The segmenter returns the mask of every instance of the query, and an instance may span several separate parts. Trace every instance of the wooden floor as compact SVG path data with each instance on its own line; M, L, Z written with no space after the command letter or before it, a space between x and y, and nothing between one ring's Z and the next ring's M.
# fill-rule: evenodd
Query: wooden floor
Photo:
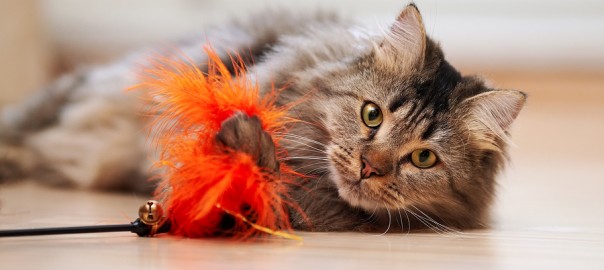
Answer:
M516 145L512 150L512 163L500 180L499 196L494 214L495 223L492 229L449 234L425 233L375 235L356 233L300 233L304 240L300 242L277 238L256 242L241 243L222 240L197 240L168 237L140 238L128 233L121 233L12 238L0 239L0 269L205 269L494 269L604 269L604 113L604 73L550 73L546 74L493 72L487 76L500 87L525 90L529 95L528 103L512 131ZM147 199L132 195L106 194L52 189L25 182L15 185L0 187L0 229L71 225L125 223L134 220L139 205Z

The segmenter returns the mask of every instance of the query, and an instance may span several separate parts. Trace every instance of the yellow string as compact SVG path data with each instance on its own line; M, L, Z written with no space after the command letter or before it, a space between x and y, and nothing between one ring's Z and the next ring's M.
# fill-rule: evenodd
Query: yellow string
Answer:
M302 241L302 237L293 234L287 233L280 231L276 231L266 227L262 226L261 226L250 221L245 217L239 213L236 213L231 211L224 208L219 204L216 204L216 207L233 216L240 219L244 222L251 226L253 228L262 232L273 235L293 240Z

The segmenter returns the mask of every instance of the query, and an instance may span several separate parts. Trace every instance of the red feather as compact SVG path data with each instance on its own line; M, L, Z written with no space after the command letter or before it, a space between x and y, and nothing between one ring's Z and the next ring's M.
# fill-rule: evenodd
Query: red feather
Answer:
M282 163L279 177L257 166L252 157L242 152L232 151L226 152L216 144L214 138L224 121L238 111L261 119L263 129L271 135L276 146L280 150L278 137L276 133L283 130L285 124L291 120L286 116L287 108L275 106L276 90L262 97L259 93L258 85L246 80L245 69L240 58L232 59L235 70L234 77L211 48L206 46L205 50L209 58L207 74L202 73L196 66L185 61L166 58L156 61L152 69L146 70L141 87L152 90L151 94L160 115L156 125L165 131L156 139L161 149L160 163L165 169L164 179L157 191L167 209L174 234L187 237L205 237L225 234L245 238L261 232L279 234L276 230L290 230L290 225L286 205L292 205L287 199L287 184L296 173ZM225 215L234 220L234 225L226 232L220 227ZM282 158L286 151L277 150Z

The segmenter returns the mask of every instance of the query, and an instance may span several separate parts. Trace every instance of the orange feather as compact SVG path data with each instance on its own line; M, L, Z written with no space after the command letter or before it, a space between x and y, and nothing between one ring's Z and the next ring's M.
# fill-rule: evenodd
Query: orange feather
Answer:
M287 108L275 106L276 90L261 98L258 85L247 80L245 74L246 70L240 58L232 58L235 71L234 77L211 47L205 47L208 58L208 71L206 75L194 65L186 61L167 58L157 60L151 68L145 71L145 75L139 87L150 89L159 117L155 125L164 131L156 140L162 150L159 164L164 167L163 181L156 192L162 196L168 212L173 234L188 237L205 237L225 234L245 238L256 234L291 229L286 205L294 205L288 200L287 185L296 173L282 163L278 177L257 166L251 155L236 151L225 151L216 145L214 138L224 121L239 111L261 119L263 129L271 135L281 157L287 153L279 147L280 137L276 135L283 131L285 124L291 121L287 116ZM226 216L235 222L226 232L221 224Z

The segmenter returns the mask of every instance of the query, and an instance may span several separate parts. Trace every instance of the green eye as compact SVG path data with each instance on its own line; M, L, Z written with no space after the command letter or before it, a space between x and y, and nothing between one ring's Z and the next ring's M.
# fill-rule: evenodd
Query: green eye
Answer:
M362 107L362 111L361 112L363 121L365 125L369 127L374 128L378 127L383 121L383 116L380 109L376 104L369 102Z
M425 149L417 149L412 152L411 156L411 160L414 165L419 168L426 169L424 168L429 168L435 165L437 161L437 158L435 154L431 150Z

